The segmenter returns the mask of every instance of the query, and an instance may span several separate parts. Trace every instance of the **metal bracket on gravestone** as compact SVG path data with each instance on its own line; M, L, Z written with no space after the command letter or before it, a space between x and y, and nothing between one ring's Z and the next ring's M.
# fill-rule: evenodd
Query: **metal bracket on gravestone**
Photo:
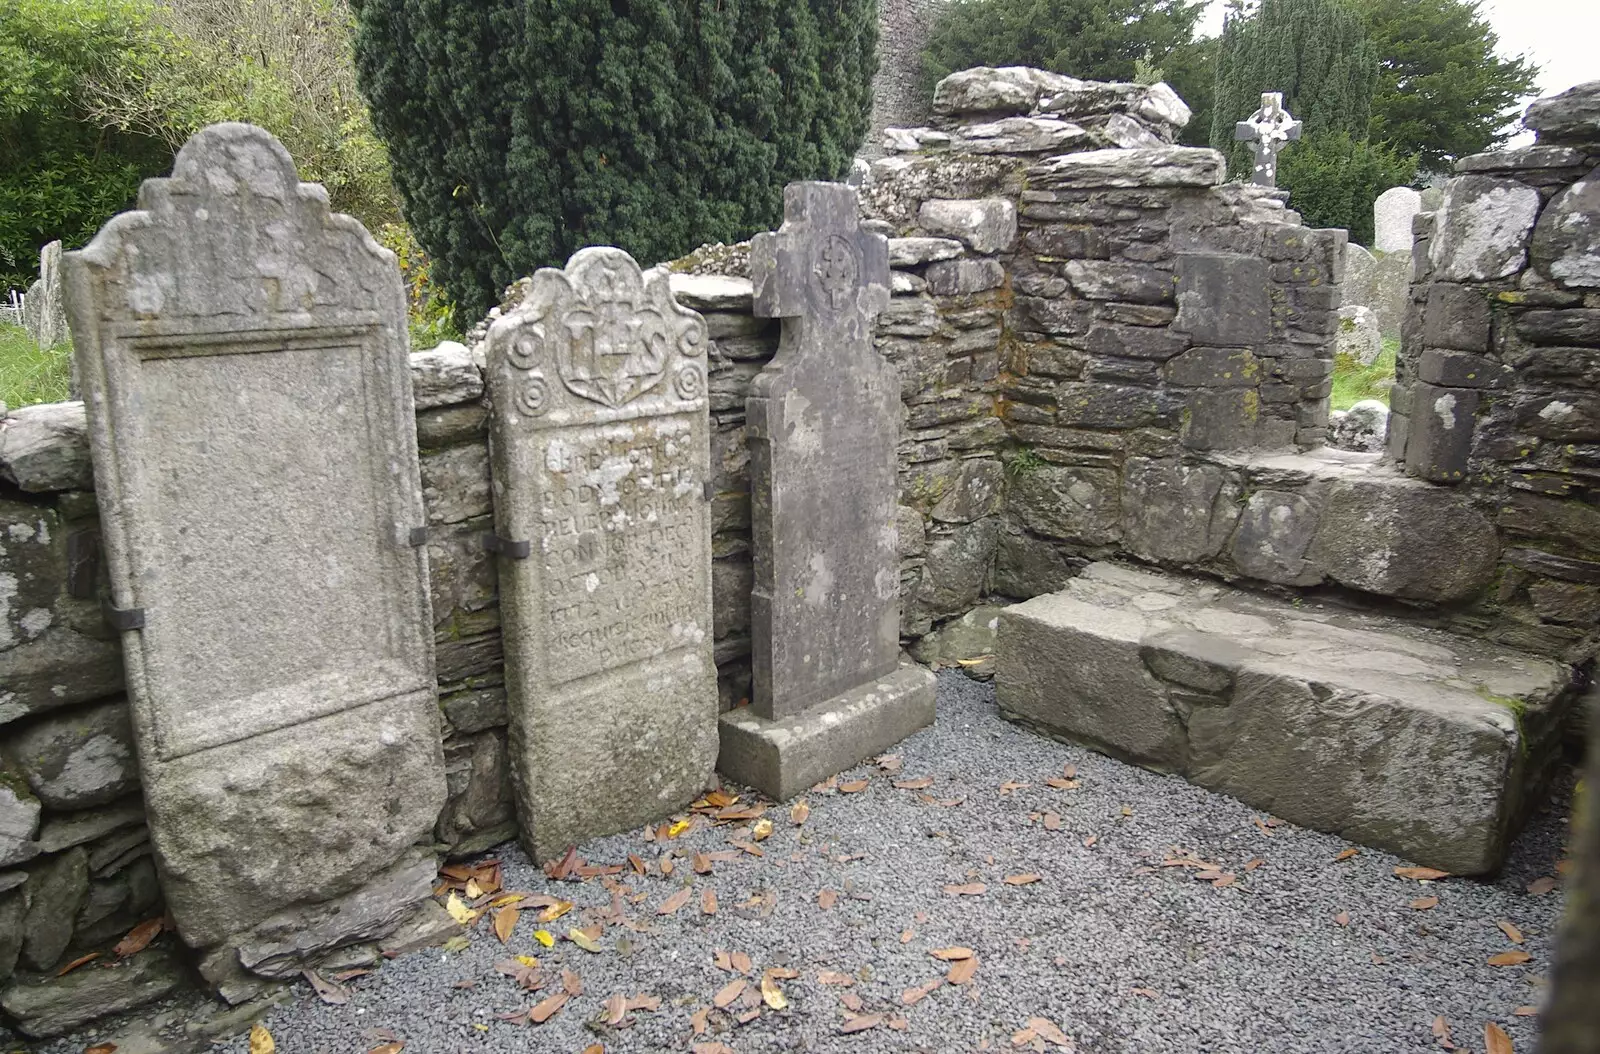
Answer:
M410 528L408 534L408 543L411 548L420 548L426 546L429 539L429 528L425 525Z
M481 536L484 550L492 554L503 556L509 559L518 560L528 559L531 554L531 542L527 540L515 541L503 538L493 533L486 533Z
M102 614L107 625L119 632L143 630L146 624L145 610L141 608L133 608L123 609L115 607L110 598L102 598Z

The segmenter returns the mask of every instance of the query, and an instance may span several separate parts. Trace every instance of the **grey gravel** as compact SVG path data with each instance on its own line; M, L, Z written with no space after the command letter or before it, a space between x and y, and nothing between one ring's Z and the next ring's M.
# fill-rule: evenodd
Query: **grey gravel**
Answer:
M1372 849L1335 863L1350 842L1282 824L1231 799L1024 731L998 720L991 688L948 672L940 677L938 722L897 747L902 771L890 776L869 763L844 777L871 781L862 793L810 792L811 817L799 828L777 807L762 859L745 854L702 878L687 866L692 852L721 850L747 829L700 827L667 844L681 857L673 877L624 878L648 899L626 910L644 932L608 925L596 955L563 940L549 951L535 944L532 914L524 916L506 949L482 923L464 952L418 952L352 982L348 1005L324 1005L305 986L264 1020L284 1054L367 1051L390 1029L415 1052L580 1051L598 1042L609 1052L691 1049L691 1042L723 1042L738 1052L1012 1050L1012 1036L1033 1015L1050 1018L1086 1052L1375 1052L1438 1050L1430 1025L1442 1015L1462 1048L1482 1051L1484 1021L1499 1022L1521 1051L1533 1049L1536 1022L1512 1011L1541 1001L1562 895L1526 893L1529 881L1554 872L1565 835L1570 775L1553 807L1537 815L1496 882L1450 879L1425 885L1392 874L1406 862ZM690 1037L689 1016L733 978L712 965L715 949L748 953L753 987L765 967L790 966L803 977L779 982L791 1006L742 1026L713 1011L711 1036ZM526 993L492 967L512 953L580 974L585 990L544 1026L504 1023L494 1015L522 1010L550 992ZM507 890L553 893L577 902L573 914L548 928L562 933L610 904L602 882L552 883L512 845L500 848ZM949 945L971 946L982 960L972 984L941 987L913 1007L902 1007L900 993L943 972L928 950ZM653 862L661 848L634 832L579 847L591 864L623 863L631 851ZM905 1026L841 1035L844 992L859 995L867 1011L903 1014ZM659 995L661 1011L636 1013L621 1030L604 1026L601 1003L612 993ZM1176 845L1238 877L1227 889L1194 879L1190 868L1158 866ZM1521 928L1532 961L1525 966L1489 967L1488 957L1515 947L1495 924L1503 918ZM691 879L695 896L675 916L657 916L656 906ZM743 917L737 906L763 890L776 898L769 918ZM950 806L926 802L891 781L934 776L927 795ZM1045 786L1068 765L1077 766L1078 790ZM856 976L849 989L817 983L823 969ZM718 894L718 914L702 916L699 891L709 884ZM951 896L944 885L985 882L982 896ZM1033 885L1007 886L1004 877L1033 871L1044 877ZM49 1054L82 1051L86 1036L48 1048ZM841 894L831 911L817 905L825 886ZM1408 902L1431 895L1441 900L1433 910L1414 910ZM1062 829L1047 832L1037 816L1058 812ZM218 1049L246 1054L243 1037Z

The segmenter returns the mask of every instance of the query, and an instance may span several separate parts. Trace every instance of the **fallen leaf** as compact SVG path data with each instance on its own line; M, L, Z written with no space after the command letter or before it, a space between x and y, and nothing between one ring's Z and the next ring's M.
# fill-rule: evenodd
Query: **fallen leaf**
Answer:
M662 1002L659 996L647 994L637 994L628 999L627 1004L629 1011L638 1011L642 1010L652 1012L658 1011Z
M1509 940L1516 944L1522 944L1526 938L1520 929L1508 920L1502 919L1497 921L1496 925L1506 936Z
M1120 810L1120 815L1123 817L1132 817L1134 814L1134 810L1129 806L1123 805Z
M714 1005L719 1009L725 1009L738 999L747 987L747 981L741 977L732 981L716 993L713 999Z
M944 892L951 895L964 896L974 896L983 894L987 888L984 883L974 882L965 884L947 885L942 888Z
M1003 795L1009 794L1017 790L1029 787L1031 784L1026 782L1012 781L1008 780L1000 785L999 791Z
M954 962L946 974L946 980L953 985L962 985L970 981L975 974L980 961L976 955L968 958Z
M452 891L448 897L445 906L447 911L456 922L462 925L469 925L478 917L478 913L467 907L458 895Z
M1491 957L1487 960L1489 965L1496 966L1512 966L1519 965L1529 962L1532 958L1530 954L1521 950L1511 950Z
M759 1018L761 1011L758 1006L738 1015L736 1019L738 1024L743 1025L753 1022Z
M775 1011L787 1009L788 1003L773 977L769 974L763 977L760 984L761 997L766 1006Z
M1487 1022L1484 1027L1484 1035L1487 1054L1515 1054L1512 1042L1506 1032L1493 1022Z
M794 803L790 810L790 819L792 824L796 826L803 825L809 817L810 811L810 806L804 798Z
M55 975L57 977L61 977L94 960L100 957L101 953L97 952L92 952L74 959L59 969Z
M627 1009L627 999L622 993L614 993L604 1001L603 1008L606 1013L606 1023L613 1027L620 1025L626 1017Z
M911 1006L920 1001L939 987L946 983L946 978L940 974L921 985L905 989L902 993L901 1000L904 1005Z
M103 1043L91 1046L85 1049L84 1054L113 1054L117 1049L116 1044L110 1043Z
M442 950L447 953L456 953L466 950L470 945L470 941L468 937L462 934L458 934L448 939L442 946Z
M1051 831L1059 831L1062 826L1062 819L1059 814L1052 812L1045 812L1042 817L1042 823L1045 829Z
M741 951L732 952L731 961L734 970L743 974L747 974L752 970L753 964L748 954Z
M709 1015L711 1007L702 1007L691 1015L691 1024L692 1032L696 1035L703 1035L709 1029Z
M845 1034L860 1032L880 1026L883 1022L883 1014L874 1014L853 1016L847 1018L840 1031Z
M875 763L883 772L891 774L897 773L901 770L903 763L902 756L895 754L886 754L873 759Z
M1131 989L1131 993L1142 997L1154 1000L1160 997L1160 993L1153 989L1141 987L1136 987Z
M370 1049L366 1054L399 1054L403 1050L405 1046L404 1042L396 1041L381 1044Z
M892 785L897 789L914 790L923 790L933 785L934 779L930 776L926 776L918 778L894 781Z
M1410 909L1421 911L1436 908L1441 900L1436 896L1430 896L1421 898L1414 899L1409 902Z
M701 901L701 909L703 914L708 916L717 914L718 904L715 890L708 886L702 890Z
M569 940L583 950L596 955L602 951L601 947L593 936L581 929L571 928L566 935Z
M1450 873L1436 869L1424 867L1396 867L1393 873L1398 877L1420 881L1435 881L1450 877Z
M1052 777L1045 780L1046 785L1056 789L1071 790L1078 789L1081 785L1079 781L1070 778Z
M1003 878L1004 883L1009 885L1016 886L1031 884L1042 880L1042 875L1035 873L1017 874Z
M662 854L658 862L658 868L663 876L670 876L673 872L674 868L674 864L671 851Z
M1232 873L1224 873L1210 883L1216 888L1226 888L1234 884L1237 880L1237 876Z
M534 932L533 936L538 943L547 948L553 947L555 943L555 937L545 929L539 929Z
M673 823L667 828L666 835L667 839L674 839L689 829L691 825L689 820L680 820Z
M1539 1011L1537 1007L1530 1005L1524 1005L1516 1008L1512 1011L1513 1016L1522 1017L1528 1017L1537 1016Z
M604 1048L602 1044L597 1043L589 1046L584 1049L583 1054L605 1054Z
M520 914L520 910L515 907L504 907L495 914L493 927L496 935L502 943L508 943Z
M691 1054L735 1054L734 1049L720 1042L694 1044L691 1050Z
M1039 1038L1035 1032L1027 1028L1025 1028L1013 1034L1011 1038L1011 1043L1013 1047L1019 1048L1029 1046L1035 1043Z
M1258 857L1253 857L1240 869L1247 873L1252 872L1262 866L1265 862L1263 858Z
M830 888L824 888L819 892L817 900L819 908L824 911L831 910L836 904L838 897L838 893Z
M909 1021L903 1015L895 1014L890 1014L886 1016L886 1023L889 1028L899 1031L905 1031L909 1026Z
M975 954L971 948L957 946L934 949L929 952L933 957L944 961L958 961L972 958Z
M708 856L702 852L696 852L691 859L691 865L693 870L697 873L703 875L708 875L712 873L712 862Z
M249 1054L275 1054L276 1044L270 1033L263 1025L255 1023L250 1030L248 1048Z
M751 829L751 836L754 841L759 842L769 838L773 831L773 824L771 820L767 818L762 818L753 825Z
M628 856L630 866L636 874L642 876L648 873L647 868L641 857L636 854L630 853Z
M1341 851L1335 858L1335 862L1342 862L1353 858L1359 854L1360 849L1352 847Z
M855 979L850 975L835 971L821 971L818 976L818 983L825 985L853 986Z
M568 995L575 997L582 995L584 990L583 983L580 976L569 968L563 968L561 972L561 978L563 989Z
M1351 920L1348 911L1341 911L1334 917L1334 921L1341 927L1348 927Z
M1558 888L1558 880L1551 876L1544 876L1530 882L1526 888L1527 892L1535 896L1544 896Z
M1036 1017L1029 1019L1026 1023L1026 1027L1051 1044L1070 1050L1074 1045L1071 1039L1055 1024L1047 1019Z
M528 1012L529 1020L535 1024L543 1024L561 1010L572 996L564 990L548 997L537 1004Z
M1433 1020L1431 1027L1431 1032L1434 1038L1439 1041L1439 1045L1447 1049L1454 1049L1451 1029L1444 1017L1440 1015Z
M837 789L842 793L849 794L858 793L864 791L869 787L869 780L860 780L840 783Z
M686 886L681 888L666 899L657 909L658 915L669 915L673 914L686 905L692 896L692 889Z
M539 923L549 923L557 920L571 911L574 906L572 902L561 900L556 900L550 904L546 905L539 918Z
M302 975L323 1002L330 1005L343 1005L349 1001L349 992L341 985L325 980L316 970L304 970Z
M1098 835L1089 835L1084 839L1083 844L1085 848L1091 848L1098 842Z
M141 922L126 934L112 950L118 958L125 958L144 950L164 929L164 919L159 917Z

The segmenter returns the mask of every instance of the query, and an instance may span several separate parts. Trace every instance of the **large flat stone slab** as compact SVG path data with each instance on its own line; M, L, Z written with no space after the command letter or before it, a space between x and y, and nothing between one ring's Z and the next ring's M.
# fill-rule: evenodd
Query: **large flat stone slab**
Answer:
M86 249L66 255L68 308L85 399L115 624L121 635L141 778L167 906L184 941L196 947L232 946L268 917L354 893L401 858L432 826L446 795L435 686L424 510L418 470L404 293L394 259L351 217L331 214L323 188L300 183L287 151L264 130L226 123L198 132L178 155L171 178L146 181L136 211L113 218Z
M511 750L523 844L537 860L558 856L575 843L656 821L697 797L710 783L716 758L718 693L713 653L711 584L710 459L706 363L710 340L704 319L675 301L665 269L645 271L621 249L597 246L575 253L565 269L543 268L534 275L525 299L492 327L488 343L492 459Z
M996 682L1000 710L1006 718L1149 768L1171 772L1304 826L1335 833L1456 874L1487 874L1500 866L1510 840L1542 790L1557 756L1562 718L1569 704L1572 671L1559 663L1381 617L1332 608L1302 608L1195 579L1094 563L1063 590L1006 609L1000 614Z

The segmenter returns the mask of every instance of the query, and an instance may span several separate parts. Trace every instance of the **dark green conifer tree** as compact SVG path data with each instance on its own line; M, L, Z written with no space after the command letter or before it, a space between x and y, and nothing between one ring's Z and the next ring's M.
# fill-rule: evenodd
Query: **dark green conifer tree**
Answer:
M793 179L842 177L868 128L877 34L877 0L358 0L355 56L377 131L389 147L395 179L409 220L465 324L483 315L508 283L540 266L558 264L584 245L618 244L648 266L714 240L734 241L781 222L783 186Z

